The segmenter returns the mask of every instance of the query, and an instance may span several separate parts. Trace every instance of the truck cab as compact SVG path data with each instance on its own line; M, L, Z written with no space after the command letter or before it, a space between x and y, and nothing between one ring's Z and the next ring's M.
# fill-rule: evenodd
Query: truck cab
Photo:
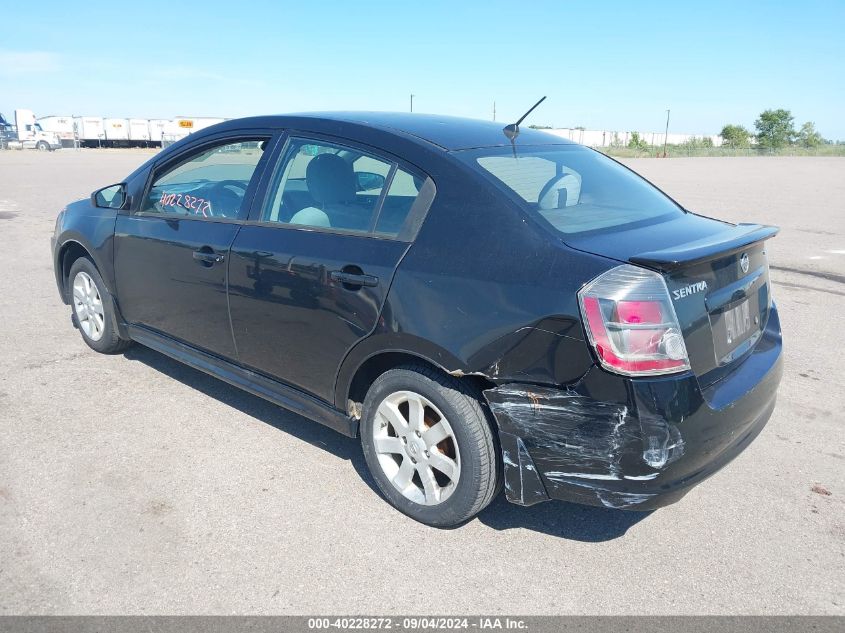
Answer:
M62 147L61 142L57 134L50 132L46 132L36 120L33 111L18 109L15 113L15 126L10 125L4 118L0 124L0 143L4 148L13 149L37 149L41 151L53 151Z

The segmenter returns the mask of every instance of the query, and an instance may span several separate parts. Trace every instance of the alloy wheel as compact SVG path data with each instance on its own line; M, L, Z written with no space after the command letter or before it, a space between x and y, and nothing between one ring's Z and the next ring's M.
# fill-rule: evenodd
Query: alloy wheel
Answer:
M87 337L93 341L98 341L103 337L105 322L105 314L101 297L95 282L88 273L81 271L74 277L73 288L73 305L79 326Z
M454 492L460 477L461 463L457 440L451 426L446 418L434 404L420 394L409 391L398 391L386 397L377 408L373 428L373 439L379 465L391 484L408 499L418 504L431 506L441 504Z

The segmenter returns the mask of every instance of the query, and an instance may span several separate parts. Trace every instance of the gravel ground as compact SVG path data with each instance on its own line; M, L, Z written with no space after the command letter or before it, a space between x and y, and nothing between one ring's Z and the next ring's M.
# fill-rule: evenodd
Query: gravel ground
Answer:
M524 509L498 499L481 516L458 530L440 531L417 524L391 509L373 490L357 443L141 347L114 358L95 354L82 343L54 286L48 243L56 213L65 203L121 178L150 155L139 151L52 152L0 152L0 229L3 271L0 281L0 535L0 614L374 613L469 614L481 612L531 614L845 614L845 439L841 332L845 302L845 158L651 159L626 161L687 207L724 219L774 223L784 228L771 247L772 276L785 334L786 366L778 406L767 428L743 455L676 505L645 515L552 502Z

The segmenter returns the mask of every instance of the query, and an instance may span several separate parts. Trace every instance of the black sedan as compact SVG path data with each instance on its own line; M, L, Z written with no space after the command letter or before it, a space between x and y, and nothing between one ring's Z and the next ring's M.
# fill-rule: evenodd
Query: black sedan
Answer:
M161 152L125 179L60 212L52 245L58 290L85 342L96 351L117 354L135 341L353 437L360 436L367 464L386 499L401 511L431 526L453 526L474 517L504 487L508 500L525 506L552 498L642 511L671 503L738 455L759 433L772 413L782 369L780 324L771 295L765 244L777 229L758 225L734 225L690 213L627 168L593 150L535 130L448 117L378 113L336 113L235 119L203 130Z

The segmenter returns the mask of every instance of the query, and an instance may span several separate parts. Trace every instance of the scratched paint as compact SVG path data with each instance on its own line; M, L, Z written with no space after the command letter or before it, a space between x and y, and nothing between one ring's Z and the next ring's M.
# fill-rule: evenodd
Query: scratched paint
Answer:
M653 497L653 493L638 493L613 489L627 482L650 481L658 478L662 469L684 454L684 442L678 428L642 406L633 411L627 405L598 401L577 392L575 388L559 389L511 384L489 390L485 394L502 431L515 436L527 459L522 459L511 449L503 453L506 476L506 490L510 500L520 503L524 501L525 473L508 473L516 470L537 469L530 456L531 449L542 456L542 477L553 486L572 487L578 495L590 494L602 505L621 508L635 506ZM630 468L633 458L635 470Z
M504 470L504 485L506 495L509 501L522 505L532 505L549 499L548 495L530 455L524 444L520 438L508 433L500 433Z

